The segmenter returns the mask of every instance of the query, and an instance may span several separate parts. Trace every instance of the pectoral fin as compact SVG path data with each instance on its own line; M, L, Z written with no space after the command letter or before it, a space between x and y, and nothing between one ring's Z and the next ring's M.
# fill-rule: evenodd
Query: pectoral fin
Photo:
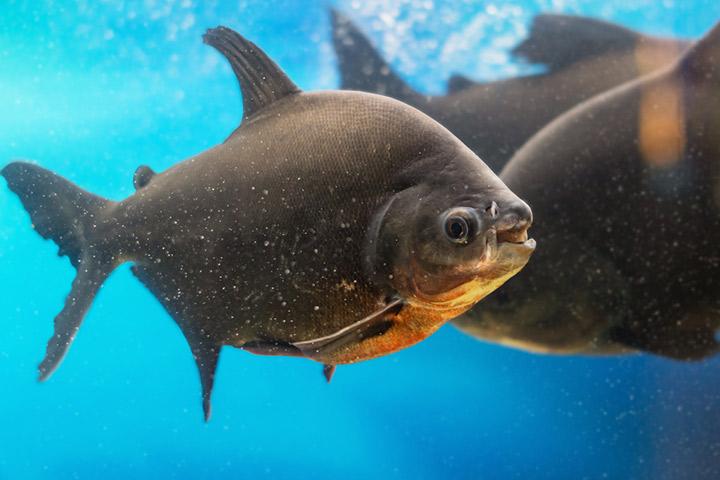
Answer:
M389 314L397 313L401 309L403 304L403 300L396 299L364 318L334 333L329 335L313 339L293 343L292 345L297 348L307 357L311 358L334 351L346 345L359 342L363 340L386 332L392 325L392 320L388 319Z

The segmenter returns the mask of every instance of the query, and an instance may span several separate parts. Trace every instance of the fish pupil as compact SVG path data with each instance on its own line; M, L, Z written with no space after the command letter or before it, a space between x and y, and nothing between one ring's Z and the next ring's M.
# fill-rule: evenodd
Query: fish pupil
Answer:
M469 228L466 220L460 217L452 217L447 220L446 224L446 228L447 234L449 238L455 241L462 242L466 241L468 236Z

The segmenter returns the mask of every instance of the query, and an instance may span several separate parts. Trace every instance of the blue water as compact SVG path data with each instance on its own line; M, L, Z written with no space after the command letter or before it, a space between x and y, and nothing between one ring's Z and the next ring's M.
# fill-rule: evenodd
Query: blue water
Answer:
M0 194L0 479L255 478L454 478L489 479L720 478L720 360L686 365L650 356L595 358L538 356L477 342L448 326L420 345L381 359L339 368L331 385L324 384L318 364L300 359L265 357L225 348L217 375L212 422L202 423L197 373L187 345L173 321L125 267L116 271L99 294L65 362L47 384L35 382L36 370L74 272L67 260L56 257L56 247L35 234L17 199L2 184ZM224 23L260 44L304 89L327 89L338 85L325 7L331 2L269 1L13 1L4 0L0 14L0 164L19 158L34 160L94 192L117 200L132 193L132 171L143 162L159 170L224 140L240 119L241 99L232 72L219 55L199 40L205 28ZM541 9L597 15L652 33L697 37L720 18L720 3L715 0L664 0L458 2L433 0L337 2L337 6L361 24L412 86L427 92L440 92L453 71L490 79L510 75L528 68L509 63L505 51L525 34L528 20Z

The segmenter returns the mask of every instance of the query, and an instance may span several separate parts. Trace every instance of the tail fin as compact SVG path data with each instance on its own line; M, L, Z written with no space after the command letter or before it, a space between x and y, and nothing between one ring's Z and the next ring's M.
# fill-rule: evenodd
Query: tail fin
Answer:
M533 63L544 64L551 70L559 70L579 61L610 52L634 48L639 40L644 37L642 34L613 23L587 17L556 14L539 14L533 19L530 35L512 50L512 54Z
M102 251L94 244L92 236L99 214L111 202L83 190L55 174L38 166L22 162L15 162L6 166L0 173L6 180L10 189L17 194L30 216L35 230L44 238L53 240L59 247L59 255L67 255L77 272L63 309L55 318L54 334L48 343L46 355L39 368L41 381L47 379L61 362L76 334L84 317L101 285L116 265L114 257Z
M422 97L419 93L415 91L400 78L374 48L367 37L344 15L335 10L330 10L333 35L333 45L337 56L341 79L341 89L356 90L377 93L412 103L412 99Z

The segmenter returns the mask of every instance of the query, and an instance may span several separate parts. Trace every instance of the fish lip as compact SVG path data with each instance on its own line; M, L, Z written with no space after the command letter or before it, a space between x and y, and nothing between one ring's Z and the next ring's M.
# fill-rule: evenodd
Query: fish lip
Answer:
M502 243L523 244L528 240L528 234L527 227L521 229L517 229L501 230L496 233L497 239L498 244Z
M498 244L498 250L502 249L509 250L515 253L519 253L526 252L529 254L533 252L536 248L537 242L532 238L528 238L521 242L503 242Z
M491 229L486 233L485 240L485 252L480 261L477 267L496 261L506 253L514 253L519 255L525 253L529 255L536 249L536 243L534 239L528 237L528 225L522 228L518 229L499 230Z

